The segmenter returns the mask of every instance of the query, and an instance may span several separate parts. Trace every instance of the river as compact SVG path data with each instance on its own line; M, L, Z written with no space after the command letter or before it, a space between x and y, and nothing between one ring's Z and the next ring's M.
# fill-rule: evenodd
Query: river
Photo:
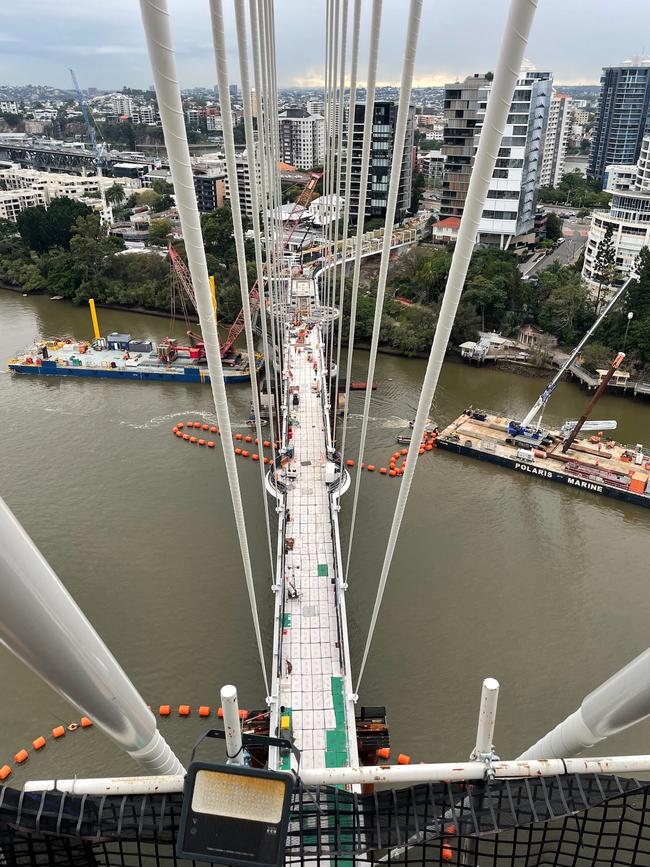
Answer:
M648 645L650 605L648 511L435 450L420 460L360 696L361 703L387 705L394 751L408 753L414 761L465 760L473 747L481 681L488 674L502 682L495 741L500 757L512 758L577 707L583 695ZM196 449L171 436L174 420L213 419L210 390L203 386L17 377L0 372L0 491L150 705L218 705L218 688L229 681L238 685L242 707L263 707L264 695L221 451ZM353 666L358 670L399 480L364 474L347 599ZM75 719L75 712L5 649L0 655L0 766L36 737ZM521 417L539 393L543 380L446 363L432 415L444 424L471 404ZM385 466L396 436L414 414L425 362L380 355L372 404L367 462ZM2 363L40 333L88 337L91 322L84 308L0 290L0 357ZM12 779L126 774L134 765L97 731L90 729L51 743ZM270 649L273 599L258 472L252 462L239 462L264 637ZM618 438L631 443L650 440L650 404L606 395L597 410L598 417L619 419ZM159 340L170 328L165 319L100 309L102 332L118 330ZM207 725L195 715L162 721L161 730L185 763L195 738ZM545 417L550 424L578 415L586 396L575 384L560 384ZM600 754L646 752L650 726L645 722L594 750ZM249 388L229 386L232 423L241 430L248 414ZM350 442L358 444L363 394L353 395ZM354 379L366 379L367 352L355 354ZM348 493L340 516L346 537L352 496Z

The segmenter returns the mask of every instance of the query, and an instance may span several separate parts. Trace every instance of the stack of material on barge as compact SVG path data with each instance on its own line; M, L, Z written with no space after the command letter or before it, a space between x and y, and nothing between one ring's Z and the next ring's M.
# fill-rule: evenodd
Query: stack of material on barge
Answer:
M541 481L559 482L593 493L612 497L650 507L650 454L640 443L633 449L599 435L575 439L565 454L562 450L567 437L560 430L517 431L509 419L470 408L440 432L437 442L439 448L498 464L537 477Z

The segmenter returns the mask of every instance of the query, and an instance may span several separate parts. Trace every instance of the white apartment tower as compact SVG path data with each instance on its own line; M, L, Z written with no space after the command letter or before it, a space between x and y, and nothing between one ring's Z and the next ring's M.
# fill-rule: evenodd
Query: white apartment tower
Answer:
M306 170L323 163L325 153L325 121L321 115L313 115L303 108L289 108L279 112L279 133L281 157L283 161L300 169Z
M596 262L599 247L609 227L612 231L612 241L615 247L617 274L612 286L602 287L601 299L603 303L620 286L629 275L642 248L650 246L650 135L646 135L642 141L639 160L636 165L611 165L606 168L604 176L604 189L612 195L609 211L593 211L582 274L592 297L598 297L600 278Z
M518 79L479 229L479 242L504 249L533 243L536 194L542 167L542 158L552 92L552 77L550 72L538 71L526 64ZM441 203L441 218L462 215L471 171L489 96L492 88L492 77L475 75L445 87L444 102L445 128L442 152L446 157L447 176L443 184Z
M125 116L129 118L132 118L134 114L134 104L132 98L120 93L115 93L112 98L113 112L119 116Z
M571 97L554 90L551 96L546 134L544 144L539 186L547 186L556 187L564 174L565 159L568 139L571 126Z

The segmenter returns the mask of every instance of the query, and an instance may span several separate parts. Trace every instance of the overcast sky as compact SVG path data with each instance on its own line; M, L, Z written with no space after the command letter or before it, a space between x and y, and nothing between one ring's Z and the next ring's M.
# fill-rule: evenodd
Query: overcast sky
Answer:
M73 66L82 86L116 90L122 86L147 87L151 82L137 0L6 0L0 6L0 84L46 84L69 88L68 66ZM601 67L650 50L650 5L648 0L539 0L539 6L526 56L538 69L551 69L558 84L598 83ZM416 85L438 85L478 71L494 68L508 0L425 0L416 67ZM323 74L325 0L276 0L278 79L280 85L319 85ZM207 0L169 0L182 87L212 86L215 81ZM379 76L382 83L395 83L400 79L407 0L384 0ZM235 46L232 0L223 0L227 16L227 38L231 49ZM363 18L361 71L366 64L367 18ZM238 82L235 54L228 56L231 81ZM364 11L370 6L370 0L363 0Z

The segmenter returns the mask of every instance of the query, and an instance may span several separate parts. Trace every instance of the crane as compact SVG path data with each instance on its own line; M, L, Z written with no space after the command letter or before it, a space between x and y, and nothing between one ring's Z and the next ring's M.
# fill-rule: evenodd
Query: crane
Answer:
M549 399L563 375L573 363L586 343L597 329L601 323L623 295L632 281L636 279L636 275L631 275L616 292L559 370L556 375L542 393L521 422L512 420L509 424L509 433L513 436L524 434L537 438L539 432L534 428L527 428L536 416L542 413Z
M102 219L109 227L112 222L112 210L106 199L105 191L103 187L103 181L102 166L105 161L103 151L97 142L89 109L81 90L74 71L71 67L69 70L87 131L91 148L95 155L95 162L100 196L102 203Z

